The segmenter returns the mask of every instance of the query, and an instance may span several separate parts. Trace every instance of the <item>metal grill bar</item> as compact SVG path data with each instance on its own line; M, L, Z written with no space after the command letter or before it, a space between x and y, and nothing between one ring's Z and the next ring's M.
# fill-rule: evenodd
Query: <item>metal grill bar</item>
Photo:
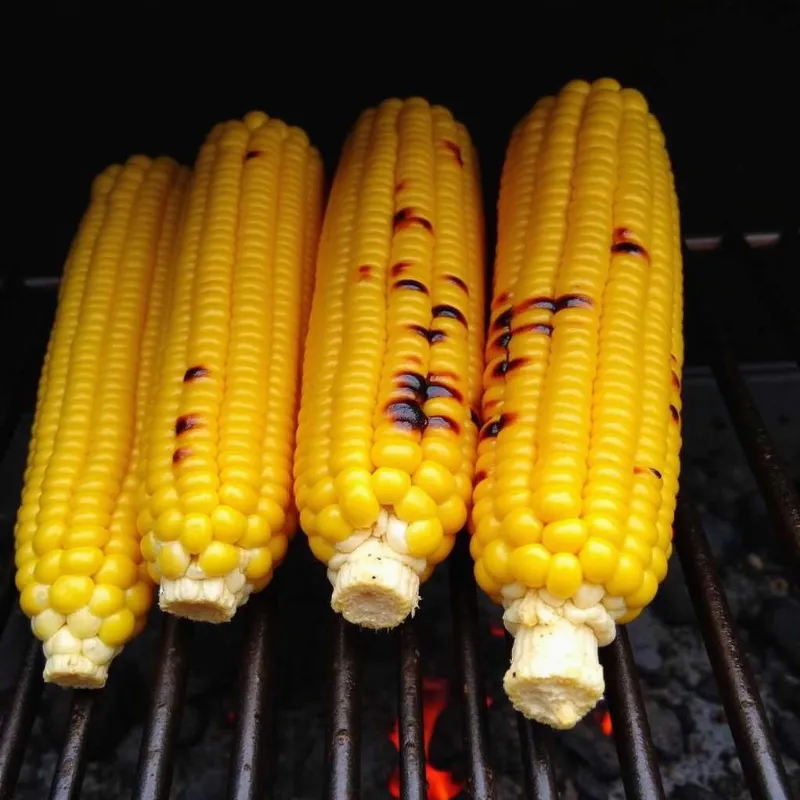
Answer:
M163 623L163 628L150 707L142 739L133 796L135 800L168 800L173 772L174 751L179 734L188 669L188 655L191 631L188 622L166 614Z
M682 501L678 509L675 543L701 630L748 786L757 800L790 800L791 796L785 771L777 750L753 676L737 635L728 603L715 569L713 555L695 511Z
M92 711L97 693L90 690L79 690L74 693L72 706L66 736L57 763L49 795L49 800L75 800L79 798L86 765L88 734Z
M612 719L615 741L620 763L623 782L628 800L663 800L665 796L660 776L635 665L627 633L624 627L619 627L613 643L600 649L600 659L603 667L606 685L606 694Z
M424 745L424 736L420 649L415 621L411 619L402 626L399 633L400 647L399 720L400 764L400 787L402 800L426 800L427 795L426 780L426 759Z
M328 800L360 800L360 733L361 665L359 631L337 614L333 620L332 677L325 768L326 782L324 797Z
M456 656L455 661L455 680L462 693L464 740L469 769L466 790L474 800L491 800L495 797L494 776L490 761L489 739L484 678L479 653L477 596L471 558L468 549L467 536L460 535L449 561L451 605Z
M559 795L550 756L549 733L546 728L529 720L517 712L517 718L525 778L525 787L527 800L558 800Z
M271 765L273 735L274 669L271 655L274 630L275 593L272 588L250 600L245 611L248 616L240 684L241 685L230 767L228 790L228 800L252 800L271 796L268 779Z
M17 680L17 687L5 717L0 743L0 800L8 800L12 798L23 759L25 747L36 713L42 689L41 673L43 668L43 656L40 642L31 636L28 644Z

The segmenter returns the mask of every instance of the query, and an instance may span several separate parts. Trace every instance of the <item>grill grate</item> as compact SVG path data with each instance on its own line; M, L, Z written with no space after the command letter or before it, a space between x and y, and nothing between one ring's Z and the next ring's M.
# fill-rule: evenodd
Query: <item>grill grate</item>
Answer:
M684 499L677 510L675 543L747 783L754 798L790 800L788 780L731 615L706 537L693 507ZM233 740L227 796L233 800L249 800L269 796L274 749L270 743L274 702L271 642L275 625L275 592L273 588L250 601L240 677L241 688ZM771 520L795 562L800 564L800 500L779 459L739 368L713 304L705 301L703 316L708 326L708 358L738 436L767 505ZM465 793L478 800L491 800L495 796L482 668L479 651L477 597L466 540L461 539L450 560L450 598L455 648L456 686L460 687L465 750L468 766ZM166 800L169 794L188 673L191 624L169 617L164 623L151 699L142 740L134 792L134 800ZM336 616L332 624L333 639L324 789L325 800L357 800L360 796L360 708L362 660L359 632ZM628 636L622 628L613 644L601 650L614 733L627 798L665 797ZM398 631L400 675L399 696L400 782L402 798L420 800L426 797L419 638L413 620ZM0 736L0 800L11 799L42 690L40 643L30 639ZM78 799L86 762L88 730L97 694L76 690L64 744L55 770L49 798L60 800ZM517 715L528 800L549 800L559 797L549 752L550 731ZM755 248L776 248L788 259L796 246L796 232L782 236L760 235L737 240L714 237L687 240L687 265L702 279L705 265L696 261L731 254L755 264ZM8 342L16 324L24 320L45 329L51 304L41 302L41 294L58 281L34 281L0 286L0 323L10 325L0 340ZM18 388L0 408L0 457L5 451L34 381L42 341L31 335L10 369ZM0 632L4 627L14 600L13 559L8 559L0 574ZM784 315L782 327L795 358L800 358L800 342L791 315ZM713 296L701 282L701 297Z

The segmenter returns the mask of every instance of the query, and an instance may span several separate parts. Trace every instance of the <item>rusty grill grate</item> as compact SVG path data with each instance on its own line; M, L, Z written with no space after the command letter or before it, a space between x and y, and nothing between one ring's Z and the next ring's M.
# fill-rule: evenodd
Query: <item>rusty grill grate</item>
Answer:
M687 275L698 281L697 309L702 302L703 346L750 466L766 502L775 532L783 539L795 577L800 560L800 498L781 466L772 442L737 365L733 350L710 298L705 269L714 258L736 258L751 266L759 290L775 309L781 290L755 262L754 252L765 247L788 265L797 253L797 231L782 234L695 238L686 241ZM746 780L753 797L769 800L790 800L788 781L714 564L714 559L695 510L686 500L679 503L674 540ZM244 613L248 616L240 679L240 696L231 752L227 796L233 800L252 800L270 795L271 736L274 701L270 640L275 621L274 592L268 591L252 600ZM454 685L460 688L467 773L466 794L478 800L492 800L494 791L483 676L479 652L476 589L466 542L462 540L450 560L451 615L456 652ZM174 759L189 669L188 648L192 626L172 617L165 620L141 747L133 797L137 800L165 800L170 793ZM325 800L357 800L360 796L360 709L362 662L359 632L338 617L334 618L324 789ZM627 798L664 798L664 793L629 640L623 627L613 644L601 651L615 738ZM1 342L15 342L10 371L12 389L0 411L0 457L5 452L38 371L56 281L45 279L2 284L0 298ZM418 800L426 797L425 749L423 740L420 644L413 620L398 631L400 675L398 690L401 797ZM40 643L30 639L13 696L4 714L0 746L0 800L12 798L42 689ZM79 798L86 760L88 730L97 694L76 690L67 731L50 789L51 800ZM549 730L518 717L527 799L549 800L559 797L548 748ZM16 596L13 580L13 559L7 558L0 574L0 632L4 627ZM800 365L800 334L797 317L776 312L776 321L795 361ZM14 336L21 329L43 331L40 338Z

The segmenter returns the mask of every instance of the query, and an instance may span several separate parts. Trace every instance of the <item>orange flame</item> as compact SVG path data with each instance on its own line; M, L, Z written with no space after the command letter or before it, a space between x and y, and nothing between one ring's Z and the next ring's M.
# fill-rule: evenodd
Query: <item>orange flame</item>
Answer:
M432 678L423 678L422 684L423 692L423 732L424 752L426 760L426 776L428 787L427 800L453 800L462 790L463 784L454 780L449 772L436 769L429 762L429 748L437 720L447 705L447 684L445 680ZM399 767L396 767L389 780L388 789L393 798L400 798L400 786ZM399 729L399 720L395 724L389 738L399 753L400 746Z
M604 735L608 737L612 735L613 731L612 719L608 709L598 709L593 712L594 718Z

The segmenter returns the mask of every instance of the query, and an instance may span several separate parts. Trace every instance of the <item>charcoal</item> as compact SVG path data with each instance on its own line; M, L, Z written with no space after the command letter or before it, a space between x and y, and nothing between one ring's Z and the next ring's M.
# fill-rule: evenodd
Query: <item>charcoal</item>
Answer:
M651 676L659 676L663 666L663 658L659 650L657 641L654 634L649 610L645 609L641 616L626 627L632 648L636 665L642 673Z
M695 784L685 784L675 788L670 795L670 800L722 800L719 795L712 791Z
M604 735L590 715L571 730L557 735L553 738L578 757L600 778L611 779L616 778L620 773L619 761L615 745L612 738Z
M759 618L759 627L766 639L773 644L788 663L796 670L800 670L800 626L798 622L800 618L800 601L787 597L777 597L769 600L765 605Z
M796 717L786 714L779 714L774 721L774 727L781 746L785 752L795 760L800 762L800 720Z
M679 759L684 751L684 739L680 721L677 714L670 708L656 701L646 701L646 709L654 746L660 757L666 761L673 761Z

